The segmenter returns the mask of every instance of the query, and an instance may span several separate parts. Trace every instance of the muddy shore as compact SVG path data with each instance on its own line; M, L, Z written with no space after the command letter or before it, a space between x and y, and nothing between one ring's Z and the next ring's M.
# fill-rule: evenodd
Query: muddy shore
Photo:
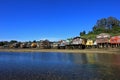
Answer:
M108 49L82 49L84 50L75 49L71 50L73 49L0 49L0 52L58 52L71 53L102 53L115 54L120 54L120 49L112 48Z

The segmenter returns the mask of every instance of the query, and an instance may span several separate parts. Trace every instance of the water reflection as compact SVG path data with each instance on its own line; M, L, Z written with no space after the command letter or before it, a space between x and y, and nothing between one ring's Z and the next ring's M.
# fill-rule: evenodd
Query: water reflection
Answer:
M83 53L79 54L70 53L36 53L19 53L3 52L5 53L0 52L0 80L120 80L120 55L118 54L87 54Z

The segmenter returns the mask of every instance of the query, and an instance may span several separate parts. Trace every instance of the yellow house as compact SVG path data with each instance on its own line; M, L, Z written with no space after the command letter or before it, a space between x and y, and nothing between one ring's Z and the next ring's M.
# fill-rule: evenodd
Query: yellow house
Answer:
M93 44L93 40L88 39L86 45L87 46L92 46Z
M37 46L37 44L36 43L32 43L31 46L31 48L36 48Z

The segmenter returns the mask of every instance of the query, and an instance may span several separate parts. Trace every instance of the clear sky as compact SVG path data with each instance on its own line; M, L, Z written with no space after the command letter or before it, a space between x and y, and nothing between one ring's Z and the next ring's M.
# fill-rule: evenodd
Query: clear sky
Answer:
M92 28L96 23L97 20L102 18L106 18L110 16L117 17L115 18L120 19L120 0L0 0L0 40L13 40L24 41L45 39L54 40L64 39L72 37L78 36L80 32L81 31L85 30L87 32L91 30L92 30Z

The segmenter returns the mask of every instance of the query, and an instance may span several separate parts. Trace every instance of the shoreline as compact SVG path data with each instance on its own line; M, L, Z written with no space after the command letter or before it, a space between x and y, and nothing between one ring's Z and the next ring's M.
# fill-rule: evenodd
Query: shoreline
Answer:
M120 53L120 49L112 48L108 49L82 49L84 50L76 49L71 50L73 49L0 49L0 52L53 52L66 53L100 53L113 54L119 54Z

